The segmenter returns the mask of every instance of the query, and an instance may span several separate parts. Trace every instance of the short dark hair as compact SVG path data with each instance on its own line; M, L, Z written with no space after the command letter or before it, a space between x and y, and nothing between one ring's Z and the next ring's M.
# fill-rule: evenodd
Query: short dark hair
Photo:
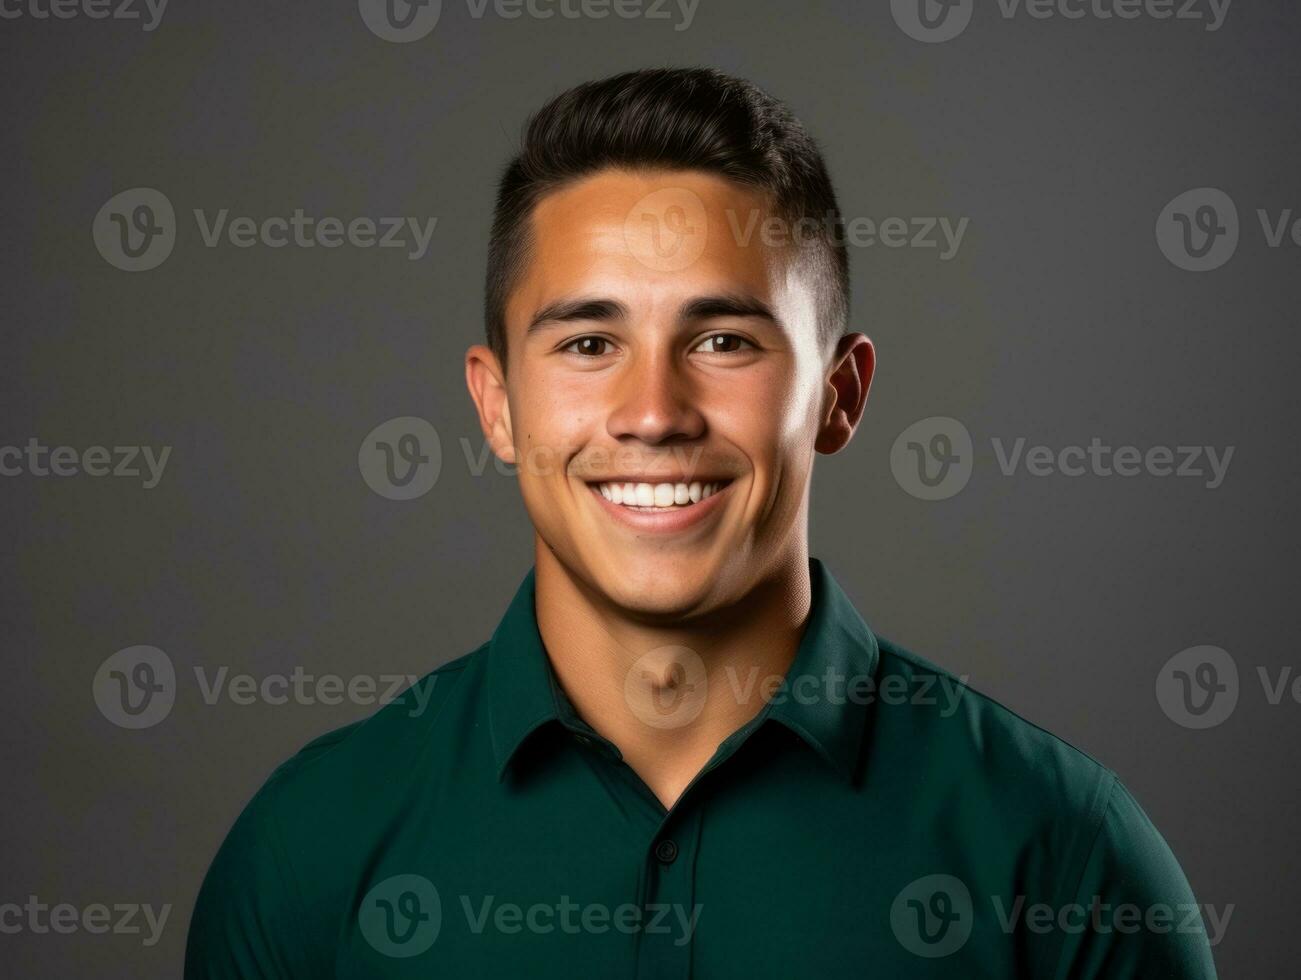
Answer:
M656 68L628 72L575 86L552 99L528 121L520 152L511 160L500 179L489 247L485 295L485 316L488 345L506 363L506 302L527 261L530 249L529 221L535 206L544 195L567 183L608 168L694 170L710 172L766 191L775 216L801 228L808 219L827 232L800 242L814 245L819 295L819 337L825 344L845 332L849 308L849 272L841 218L830 179L818 146L786 106L751 83L710 68Z

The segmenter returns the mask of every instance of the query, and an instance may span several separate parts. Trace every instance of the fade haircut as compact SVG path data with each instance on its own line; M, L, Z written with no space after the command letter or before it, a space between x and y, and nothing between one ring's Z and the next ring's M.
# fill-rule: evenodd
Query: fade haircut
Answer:
M553 98L528 121L520 151L507 165L499 184L489 247L485 294L485 320L488 344L504 365L506 361L506 304L530 256L532 211L544 194L605 169L695 170L710 173L765 191L769 208L790 229L819 228L814 236L790 234L813 263L818 301L818 335L825 351L846 329L849 307L849 273L841 218L828 172L818 147L786 106L749 82L708 68L656 68L629 72L578 85Z

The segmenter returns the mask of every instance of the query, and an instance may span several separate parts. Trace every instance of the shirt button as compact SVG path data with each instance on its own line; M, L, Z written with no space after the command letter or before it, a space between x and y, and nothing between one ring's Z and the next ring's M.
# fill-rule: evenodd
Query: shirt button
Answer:
M658 860L667 865L673 863L678 854L678 848L675 842L670 839L665 839L660 841L655 850L655 854Z

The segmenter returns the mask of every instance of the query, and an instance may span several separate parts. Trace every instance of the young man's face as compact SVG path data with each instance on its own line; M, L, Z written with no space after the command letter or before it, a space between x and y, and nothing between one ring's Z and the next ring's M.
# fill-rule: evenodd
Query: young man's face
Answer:
M544 196L531 217L532 252L507 305L507 372L484 347L471 348L466 373L495 453L517 466L524 501L539 537L573 576L620 607L648 618L681 618L727 604L805 553L807 495L814 452L840 449L857 419L837 410L837 362L819 341L814 273L779 239L761 233L769 213L761 193L715 176L697 172L608 170ZM848 358L865 394L871 371L870 344L866 354Z

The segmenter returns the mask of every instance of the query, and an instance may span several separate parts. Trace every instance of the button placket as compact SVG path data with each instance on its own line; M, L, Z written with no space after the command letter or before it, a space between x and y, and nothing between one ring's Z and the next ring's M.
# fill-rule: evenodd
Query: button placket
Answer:
M647 849L646 874L649 884L638 951L638 980L686 980L690 975L694 931L699 922L694 907L696 857L700 835L701 815L699 807L691 806L685 811L677 809L662 825Z

